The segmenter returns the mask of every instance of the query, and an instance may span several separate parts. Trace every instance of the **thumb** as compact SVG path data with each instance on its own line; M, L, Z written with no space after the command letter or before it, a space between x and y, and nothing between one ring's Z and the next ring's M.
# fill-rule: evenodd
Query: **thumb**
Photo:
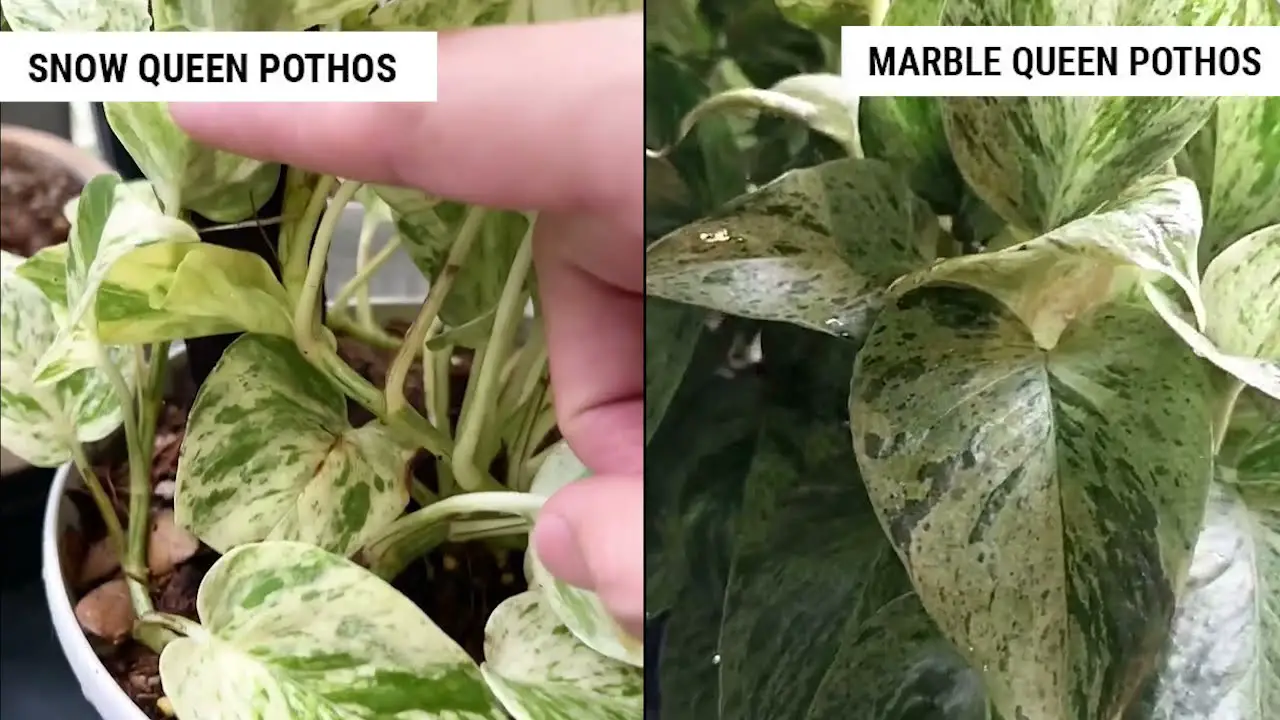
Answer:
M540 513L532 538L538 556L550 573L567 583L594 592L624 630L638 638L643 636L643 561L643 482L639 476L606 475L589 478L564 487L549 499Z

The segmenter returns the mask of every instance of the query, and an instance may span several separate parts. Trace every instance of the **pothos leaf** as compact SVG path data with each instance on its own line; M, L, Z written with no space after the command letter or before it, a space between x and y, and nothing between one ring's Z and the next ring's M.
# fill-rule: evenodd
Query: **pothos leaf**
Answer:
M402 513L409 499L406 467L412 453L392 440L387 430L376 422L354 429L347 421L344 394L306 360L289 339L248 333L232 342L201 387L191 411L176 475L175 515L178 522L219 552L262 539L301 540L342 555L352 553Z
M202 627L168 644L160 656L160 676L177 715L185 720L220 720L230 717L285 717L324 720L499 720L504 716L491 700L478 669L464 651L398 591L354 563L308 544L274 541L241 546L220 557L202 581L196 601Z
M260 2L256 0L161 0L152 3L152 11L155 17L155 30L163 31L301 31L314 26L331 24L351 12L366 9L371 5L370 0L291 0L287 2Z
M774 113L803 122L814 130L835 139L851 157L861 156L861 144L858 131L858 97L848 83L836 74L803 74L786 78L767 90L749 87L727 90L716 94L699 103L681 121L676 143L685 137L703 117L728 109L744 109Z
M563 720L639 720L643 715L643 673L640 669L609 659L580 644L549 609L541 591L532 590L507 599L494 610L485 627L485 663L481 665L481 671L491 690L516 720L538 720L544 718Z
M1216 99L1189 97L991 97L985 98L947 98L942 101L944 124L957 165L970 186L1008 222L1038 235L1085 215L1170 160L1207 119ZM1092 25L1229 25L1240 0L1122 0L1104 5L1057 0L1029 3L980 0L952 0L946 4L943 25L986 26Z
M16 270L25 261L20 257L0 250L0 439L9 451L38 467L54 467L72 460L72 444L99 441L120 427L122 416L117 397L108 379L95 368L78 371L52 385L39 385L32 381L37 362L57 337L62 311L39 288L19 275ZM128 354L117 351L108 354L128 383L132 382L132 365Z
M1069 325L1051 350L1041 347L1018 316L991 296L971 288L936 284L909 291L883 312L860 353L849 398L854 448L876 511L931 616L974 666L982 668L989 697L1002 716L1059 720L1118 716L1143 680L1169 628L1201 522L1212 473L1213 390L1208 370L1148 308L1118 303L1097 308Z
M3 19L13 31L93 32L98 31L110 31L133 32L150 30L151 24L147 0L4 0Z
M777 5L780 12L787 20L796 25L838 39L842 26L857 26L880 25L890 7L890 0L778 0Z
M91 339L96 328L99 291L113 267L126 255L140 248L159 243L197 243L200 239L191 227L179 220L165 216L142 195L124 185L113 175L101 175L89 181L82 191L67 245L65 292L69 309L65 323L57 339L45 354L36 370L35 380L39 383L53 383L93 364L95 354L82 352L84 341L77 338L86 332Z
M734 201L711 216L675 231L648 248L646 282L650 295L744 317L789 322L838 336L857 336L865 331L878 308L885 288L903 274L926 266L934 258L940 226L926 204L911 193L902 178L885 164L872 160L848 159L791 172Z
M1144 287L1151 302L1168 323L1195 351L1240 380L1280 401L1280 224L1253 233L1238 241L1211 262L1202 280L1200 290L1207 317L1202 333L1160 289L1149 283Z
M265 261L254 253L198 242L161 242L131 250L112 265L99 284L93 312L95 322L93 329L100 341L109 345L135 345L238 332L254 332L292 337L292 318L284 290ZM42 249L18 270L21 275L34 283L51 299L66 298L65 270L68 254L66 244Z
M164 103L136 102L132 103L104 103L105 115L114 133L156 190L167 213L174 216L179 209L191 210L215 222L230 223L252 218L274 193L279 179L280 165L245 158L198 144L177 127Z
M1138 703L1125 716L1127 720L1263 720L1280 716L1280 424L1273 424L1266 437L1260 438L1250 454L1262 461L1238 470L1220 465L1204 523L1163 662Z
M1171 278L1197 305L1196 316L1203 317L1196 271L1196 242L1201 225L1198 198L1194 184L1185 178L1149 177L1139 181L1098 213L1076 220L1044 235L1000 251L951 258L902 280L892 290L898 294L926 283L960 283L979 288L997 297L1025 323L1041 345L1049 348L1072 319L1133 290L1139 275L1126 269L1130 268Z
M965 186L953 161L943 125L939 98L926 97L864 97L861 102L858 122L862 145L867 157L883 160L906 173L912 188L940 214L950 214L957 211ZM940 25L944 0L893 0L883 23L892 26Z
M538 558L532 545L527 552L530 575L529 584L541 591L543 603L576 638L595 651L612 659L635 666L643 666L644 652L643 643L631 637L617 625L595 593L575 587L551 575ZM548 497L568 484L590 476L590 472L574 454L565 441L561 440L548 453L537 473L530 488L531 493Z
M707 322L707 313L699 308L650 297L645 299L645 439L647 444L654 434L679 386Z
M951 720L986 720L987 706L980 679L929 618L879 526L859 477L845 424L831 417L816 419L809 413L775 406L766 410L758 448L749 473L717 647L720 717L762 720L845 720L851 707L868 720L945 717ZM686 663L706 663L706 658L683 658Z
M515 3L511 0L474 0L467 2L442 2L438 0L393 0L373 12L368 19L368 25L374 29L383 30L407 30L416 29L438 31L507 23Z

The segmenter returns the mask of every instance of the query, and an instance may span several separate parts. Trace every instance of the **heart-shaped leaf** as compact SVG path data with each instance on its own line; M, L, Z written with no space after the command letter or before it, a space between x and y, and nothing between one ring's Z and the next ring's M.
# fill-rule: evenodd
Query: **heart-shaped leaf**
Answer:
M1216 97L1060 97L946 97L942 102L944 123L955 160L963 176L982 199L1010 223L1037 235L1090 213L1136 181L1164 166L1208 119ZM946 4L943 25L976 26L1127 25L1229 25L1241 0L1121 0L1103 5L1062 0L1028 3L980 0L952 0Z
M606 658L578 642L549 609L541 592L533 590L508 598L494 610L485 627L485 661L480 670L492 691L516 720L538 720L544 718L563 720L640 720L643 716L643 670Z
M860 352L849 399L854 447L875 508L930 615L975 667L982 668L989 697L1002 716L1058 720L1118 716L1145 675L1167 633L1200 526L1213 468L1213 389L1208 368L1147 307L1118 303L1098 307L1068 325L1051 350L1041 346L1021 318L988 293L955 284L912 289L885 309Z
M940 99L928 97L877 97L862 98L859 117L861 140L866 156L883 160L907 173L912 188L940 214L951 214L958 208L965 186L954 163L943 126ZM940 24L945 1L941 0L893 0L883 23L889 26L935 26Z
M291 340L273 336L247 334L233 341L201 387L191 411L176 475L175 515L178 522L221 553L239 545L265 539L304 541L345 556L354 552L402 513L409 499L406 468L412 452L394 442L385 428L376 422L354 429L347 420L345 395L303 357Z
M358 720L417 718L424 720L501 720L504 716L491 699L478 669L464 651L401 593L354 563L308 544L274 541L241 546L220 557L202 581L196 601L202 628L167 645L160 657L160 673L164 690L182 720L223 720L227 718L274 717Z
M94 311L96 336L107 345L136 345L239 332L251 332L292 337L292 321L287 297L271 269L261 257L246 251L195 242L162 242L134 249L114 263L99 284ZM68 253L66 244L42 249L18 270L52 299L65 298L65 270Z
M67 246L65 291L69 312L58 338L45 354L36 370L35 380L39 383L56 382L79 370L92 366L94 354L82 352L84 343L76 338L83 335L94 338L99 290L116 263L134 250L158 243L195 243L200 241L194 229L181 221L161 214L154 203L136 189L121 183L115 175L100 175L86 184L82 191Z
M631 665L642 666L644 658L643 644L630 636L617 625L595 593L575 587L551 575L542 564L532 546L528 549L529 584L541 591L543 603L579 640L600 654ZM534 479L530 489L531 494L549 497L568 484L590 476L590 472L574 454L565 441L561 440L547 454Z
M1090 309L1131 292L1141 273L1155 273L1173 280L1195 304L1197 317L1204 317L1196 271L1196 242L1201 227L1199 199L1194 184L1185 178L1151 176L1140 181L1098 213L1076 220L1044 235L1000 251L947 259L896 284L893 292L900 294L926 283L959 283L982 289L998 298L1026 324L1043 347L1052 347L1061 332L1073 318L1089 313Z
M150 30L151 26L147 0L5 0L2 17L13 31L93 32L102 31L137 32Z
M326 26L339 20L350 12L368 9L372 3L368 0L290 0L286 2L260 2L256 0L159 0L152 3L156 31L302 31L314 26Z
M33 381L37 362L57 338L62 312L36 285L21 277L17 270L25 261L20 257L0 250L0 416L0 440L6 449L35 466L54 467L72 460L74 443L95 442L108 436L120 426L122 418L118 399L108 379L95 368L80 370L51 385L39 385ZM132 364L129 354L117 350L108 354L128 383L133 383Z
M790 172L733 202L707 218L681 228L652 245L647 252L646 286L650 295L744 317L789 322L836 335L857 336L864 333L880 304L884 289L902 274L925 267L933 260L941 228L926 203L913 195L900 175L880 161L848 159Z
M1207 317L1202 333L1171 299L1155 286L1148 283L1145 287L1148 298L1173 329L1198 353L1239 379L1276 399L1280 399L1280 225L1275 225L1251 234L1232 245L1210 263L1201 282L1200 292Z
M160 196L164 210L171 216L182 210L191 210L213 221L230 224L252 218L274 193L279 179L280 165L250 159L197 144L175 124L165 103L136 102L132 103L104 103L105 114L112 130Z

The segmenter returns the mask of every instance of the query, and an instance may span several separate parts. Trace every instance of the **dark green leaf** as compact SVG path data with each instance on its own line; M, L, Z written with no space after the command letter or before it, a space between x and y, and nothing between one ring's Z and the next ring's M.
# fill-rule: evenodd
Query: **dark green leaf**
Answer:
M682 380L707 321L707 313L699 308L673 303L656 298L645 298L645 432L646 445L657 429Z

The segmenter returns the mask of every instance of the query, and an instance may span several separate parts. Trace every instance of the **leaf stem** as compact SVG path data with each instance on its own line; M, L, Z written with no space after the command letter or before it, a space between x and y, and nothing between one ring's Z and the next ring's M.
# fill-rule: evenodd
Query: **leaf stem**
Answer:
M75 438L71 438L69 444L71 451L73 464L79 473L105 525L109 541L117 557L125 557L127 545L125 533L114 505L88 459L83 447Z
M282 233L279 243L291 245L287 248L281 247L280 256L285 260L285 266L281 268L282 282L290 299L297 302L304 289L296 284L299 279L309 277L310 253L304 251L307 244L312 243L316 228L327 208L328 197L337 180L335 177L327 175L320 178L313 190L304 212L296 225L290 228L291 233ZM290 167L288 173L303 172Z
M526 282L532 266L532 236L535 223L531 223L518 249L500 297L489 339L485 346L483 359L477 356L477 361L482 362L475 386L468 387L467 394L472 401L464 410L459 421L453 460L453 465L459 485L470 492L481 487L482 475L476 464L477 452L483 440L487 421L491 418L496 404L499 376L523 316Z
M1220 452L1230 426L1236 404L1245 386L1243 382L1230 375L1227 380L1229 384L1224 393L1220 403L1214 425L1214 443L1213 447L1215 456Z

